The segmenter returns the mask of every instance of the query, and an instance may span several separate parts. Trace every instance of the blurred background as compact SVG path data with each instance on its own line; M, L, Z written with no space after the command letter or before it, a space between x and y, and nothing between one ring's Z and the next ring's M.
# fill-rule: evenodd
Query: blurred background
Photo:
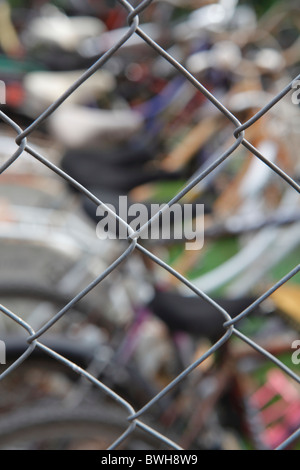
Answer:
M166 203L220 158L234 143L235 118L244 124L299 76L299 44L300 14L298 1L178 0L155 0L139 14L140 29L167 53L165 58L139 34L134 34L111 55L112 49L128 31L126 2L66 0L48 1L0 0L0 76L6 96L0 110L16 124L0 116L0 160L2 167L0 191L0 299L2 304L18 314L37 330L54 316L58 309L88 285L124 251L127 242L107 239L96 230L99 219L94 202L52 168L52 164L63 170L99 199L118 208L119 195L126 195L131 203ZM300 166L299 155L299 85L297 81L267 113L247 127L245 136L253 150L241 145L183 196L180 203L204 204L204 247L199 250L185 250L185 240L142 240L144 246L213 299L229 302L227 311L235 316L299 265L300 252L299 239L300 216L299 197ZM136 252L126 263L89 292L85 300L91 316L82 323L82 312L75 306L73 316L64 316L52 329L90 345L102 345L103 331L94 321L96 311L123 331L129 331L138 307L154 301L159 310L163 304L155 294L157 288L193 301L195 294L175 276ZM241 325L241 331L258 343L267 339L270 351L298 374L297 365L292 362L292 344L299 336L300 275L296 272L261 305L258 317L249 315ZM263 416L260 409L267 407L274 369L272 362L254 360L254 366L237 339L236 350L247 358L239 370L251 375L242 381L247 393L259 390L253 402L261 424L261 442L272 449L298 428L300 421L300 396L294 382L278 375L276 384L293 389L285 402L275 386L274 398L277 407ZM182 369L174 367L174 345L170 340L170 332L161 319L148 318L139 334L134 359L148 382L159 389ZM65 93L92 66L95 72L45 119L40 119L41 114ZM215 338L193 339L185 354L185 365L214 343ZM17 151L16 134L30 126L28 142L35 153L25 152L10 165L12 156ZM57 393L57 388L41 372L36 377L35 392L38 396ZM20 328L2 316L0 320L0 338L4 339ZM15 409L15 402L6 398L15 383L8 380L0 410ZM228 445L239 448L252 447L247 439L226 434ZM210 425L205 435L207 447L216 447L217 426ZM208 99L209 93L227 109L225 113ZM35 396L31 389L24 398L25 408ZM191 81L173 62L173 58L190 73ZM182 303L183 316L193 309L192 304ZM25 373L20 378L22 388L29 380ZM213 361L205 367L215 374ZM195 439L186 437L188 445L195 445Z

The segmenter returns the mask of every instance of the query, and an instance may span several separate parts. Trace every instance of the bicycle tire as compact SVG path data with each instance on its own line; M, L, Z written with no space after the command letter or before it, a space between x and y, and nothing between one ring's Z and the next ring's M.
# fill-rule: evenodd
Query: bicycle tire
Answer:
M58 290L46 286L35 284L24 283L24 284L10 282L8 283L0 283L0 295L5 295L18 297L23 296L27 298L33 297L39 300L49 300L61 305L65 305L66 303L70 301L70 297L57 291ZM87 309L87 302L85 305L84 301L80 301L80 306L81 310L86 311Z
M13 304L5 302L5 299L9 299L25 301L50 302L53 306L53 314L58 313L60 309L67 305L72 300L72 296L61 293L48 286L28 283L0 282L0 303L18 315L21 312L14 311ZM68 314L72 319L72 314L76 312L86 320L89 319L100 328L103 328L110 332L114 331L114 324L104 315L102 311L95 310L95 305L84 298L77 302ZM23 304L22 305L22 314L25 310Z
M72 409L64 408L55 404L43 406L39 405L25 410L19 410L0 418L0 450L106 450L125 432L129 425L126 414L120 408L98 404ZM118 448L126 450L138 450L161 449L162 442L145 432L135 429Z

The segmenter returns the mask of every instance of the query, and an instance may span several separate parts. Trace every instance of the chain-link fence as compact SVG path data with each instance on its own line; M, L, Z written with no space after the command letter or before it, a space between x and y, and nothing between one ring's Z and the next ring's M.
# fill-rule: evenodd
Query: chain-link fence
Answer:
M273 363L291 378L293 382L299 384L300 380L298 374L239 330L239 321L250 316L252 312L282 286L299 273L300 265L298 264L279 281L267 290L239 315L234 318L215 301L193 283L147 249L139 241L139 231L136 232L127 226L129 233L128 246L120 256L92 282L67 304L49 321L36 331L27 323L18 316L18 312L11 312L4 305L0 307L2 313L28 332L28 349L21 356L3 372L0 379L5 380L13 370L22 366L35 350L41 350L77 373L122 407L128 418L128 426L125 432L111 445L110 449L115 449L138 428L173 449L181 449L168 435L161 434L153 427L145 424L143 417L166 396L184 383L185 379L200 365L211 356L223 348L230 339L236 337ZM139 409L133 409L132 405L86 370L75 364L43 344L43 335L65 316L80 300L106 279L137 251L169 273L194 294L202 299L224 317L224 333L222 337L186 367L176 377L157 394ZM208 100L218 113L234 126L232 133L228 138L232 137L232 143L211 162L204 171L194 177L167 205L166 209L179 201L230 157L234 159L235 151L243 146L280 178L287 187L293 188L295 194L300 192L299 182L268 158L247 139L247 131L251 129L294 89L295 80L286 86L246 122L242 122L218 99L190 72L168 52L147 34L139 24L139 16L152 5L153 0L144 0L135 9L127 0L118 0L120 5L127 11L127 26L122 37L111 47L70 87L30 125L24 131L2 110L0 119L15 132L18 149L1 167L1 174L13 166L25 151L84 195L96 206L106 207L98 197L34 149L28 140L35 131L77 90L94 74L112 59L116 53L122 54L122 47L133 37L138 36L159 56L167 63L171 65L184 80L188 82ZM286 448L300 437L300 428L290 434L278 448ZM119 216L107 210L120 222ZM147 223L148 227L154 221L150 220Z

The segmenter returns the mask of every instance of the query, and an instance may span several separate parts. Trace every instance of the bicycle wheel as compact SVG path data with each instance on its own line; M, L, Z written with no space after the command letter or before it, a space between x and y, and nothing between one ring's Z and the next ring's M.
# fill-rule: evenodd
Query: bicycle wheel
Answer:
M75 387L79 380L80 376L36 347L26 361L8 374L1 382L0 389L0 416L19 407L26 407L45 397L54 397L62 399ZM105 361L109 362L108 356L111 352L110 342L113 329L113 324L106 320L100 312L95 310L83 299L65 315L41 337L41 342L52 350L84 369L88 368L97 353ZM43 325L65 306L71 299L44 286L6 283L0 283L0 304L18 315L36 329ZM1 366L0 374L22 355L28 347L27 339L28 333L0 310L1 339L5 341L6 353L6 365Z
M7 375L0 383L0 422L7 415L21 409L25 409L32 406L42 400L65 400L76 386L77 387L79 376L58 362L46 357L37 358L31 355L25 362ZM10 349L7 360L8 366L15 358L15 349L12 354Z
M123 410L116 407L109 407L103 404L98 404L72 409L64 408L55 404L51 405L47 404L43 406L37 406L18 411L2 417L0 421L0 450L105 450L128 429L128 422ZM135 429L118 448L129 450L142 450L153 449L162 445L159 441L146 433Z

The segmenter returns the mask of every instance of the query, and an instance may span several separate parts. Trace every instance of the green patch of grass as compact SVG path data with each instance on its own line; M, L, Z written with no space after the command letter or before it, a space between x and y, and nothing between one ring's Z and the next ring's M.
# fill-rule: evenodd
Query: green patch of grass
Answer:
M217 267L229 259L238 252L239 247L238 243L238 239L235 237L230 237L208 243L204 249L203 254L199 263L193 270L193 271L189 273L189 278L194 279L205 274L213 269Z
M275 282L282 278L294 268L299 263L300 259L300 246L294 250L289 254L285 256L283 260L271 269L270 274L271 280ZM298 275L293 276L289 282L296 284L300 284L300 274L296 274Z
M155 191L154 195L151 196L151 201L153 202L162 203L166 203L170 201L184 186L186 182L182 180L178 180L174 181L166 181L162 183L157 183L155 186Z

